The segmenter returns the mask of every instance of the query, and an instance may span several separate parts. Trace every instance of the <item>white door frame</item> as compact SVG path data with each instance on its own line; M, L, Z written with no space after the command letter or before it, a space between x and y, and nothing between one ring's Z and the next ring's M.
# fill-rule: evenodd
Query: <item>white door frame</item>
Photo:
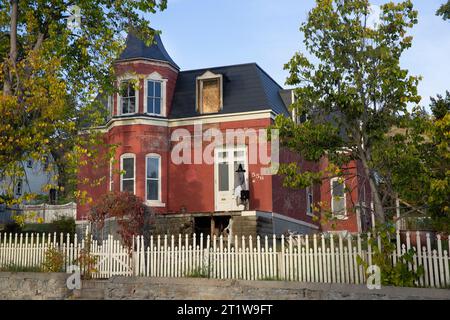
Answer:
M234 161L244 161L244 168L246 171L244 175L247 188L248 188L248 176L249 172L248 167L248 160L247 145L241 145L239 146L226 146L216 147L214 151L214 203L215 211L241 211L245 209L245 205L237 205L234 195L235 176ZM228 181L229 187L227 191L219 191L219 152L227 152L228 171L229 179ZM236 157L233 153L237 151L243 151L244 155L240 157Z

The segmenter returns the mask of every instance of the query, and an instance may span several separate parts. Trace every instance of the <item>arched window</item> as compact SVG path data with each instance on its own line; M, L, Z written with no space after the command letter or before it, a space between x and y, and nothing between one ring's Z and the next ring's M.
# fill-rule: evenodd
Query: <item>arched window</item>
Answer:
M129 192L135 194L135 188L136 166L136 158L134 154L129 153L127 154L123 154L120 159L121 178L120 181L120 191L125 192Z

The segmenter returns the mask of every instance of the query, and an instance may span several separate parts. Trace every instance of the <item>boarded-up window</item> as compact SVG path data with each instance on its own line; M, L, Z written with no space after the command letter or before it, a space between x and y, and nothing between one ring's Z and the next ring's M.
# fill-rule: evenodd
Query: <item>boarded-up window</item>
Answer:
M214 113L220 111L220 83L219 79L212 79L208 80L202 80L202 113Z
M198 112L203 114L214 113L219 112L222 108L223 103L222 80L222 75L218 75L208 71L201 76L197 77L197 103L196 107Z

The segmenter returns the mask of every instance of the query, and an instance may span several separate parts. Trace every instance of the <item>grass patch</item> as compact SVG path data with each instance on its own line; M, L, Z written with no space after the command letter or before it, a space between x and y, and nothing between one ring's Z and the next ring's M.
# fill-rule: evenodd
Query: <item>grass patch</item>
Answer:
M277 276L273 277L269 277L269 276L267 277L259 278L256 280L261 281L282 281L282 279L281 278Z
M7 264L9 265L4 265L0 267L0 272L41 272L43 271L41 267L37 266L32 266L28 267L20 266L13 264Z
M185 275L186 277L195 278L209 278L209 274L207 266L202 268L200 267L197 268L189 272Z

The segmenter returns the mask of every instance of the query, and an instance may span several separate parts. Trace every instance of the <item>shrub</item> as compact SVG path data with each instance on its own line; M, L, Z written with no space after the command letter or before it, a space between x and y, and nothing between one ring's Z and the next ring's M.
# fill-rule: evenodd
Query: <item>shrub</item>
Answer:
M98 260L98 256L91 254L91 235L87 234L85 238L85 248L81 250L79 255L76 260L73 262L79 266L82 273L82 278L86 280L92 279L92 275L97 272L96 265Z
M43 271L48 272L61 272L63 271L65 259L63 253L56 248L52 247L47 250L45 254L45 259L43 263L42 262Z
M14 221L15 222L10 222L6 224L5 225L3 231L3 232L8 233L18 233L22 232L22 228L19 224Z
M144 226L146 208L143 203L142 199L128 192L115 192L113 193L108 193L100 198L94 205L91 210L89 220L92 222L96 223L99 229L103 228L105 219L115 217L118 225L118 232L121 237L124 244L131 249L133 236L141 234Z
M59 217L59 218L50 223L29 223L24 225L21 232L32 233L56 233L58 234L63 233L64 235L68 233L72 235L75 234L75 221L73 218L63 217Z
M207 266L203 266L205 267L198 267L194 269L186 274L186 277L197 278L209 278L209 270Z
M67 234L68 233L72 235L75 234L76 226L74 218L62 216L55 220L51 223L52 227L56 230L54 232Z
M368 241L372 247L373 256L372 259L372 264L378 266L381 272L381 284L405 287L413 287L423 274L423 267L421 266L415 271L409 269L408 265L412 263L415 252L413 248L397 258L397 262L394 267L391 260L391 255L396 249L395 244L390 240L394 238L395 228L389 225L382 225L377 227L378 233L381 241L379 246L376 236L372 238ZM364 266L365 270L370 265L359 256L357 258L359 264Z

